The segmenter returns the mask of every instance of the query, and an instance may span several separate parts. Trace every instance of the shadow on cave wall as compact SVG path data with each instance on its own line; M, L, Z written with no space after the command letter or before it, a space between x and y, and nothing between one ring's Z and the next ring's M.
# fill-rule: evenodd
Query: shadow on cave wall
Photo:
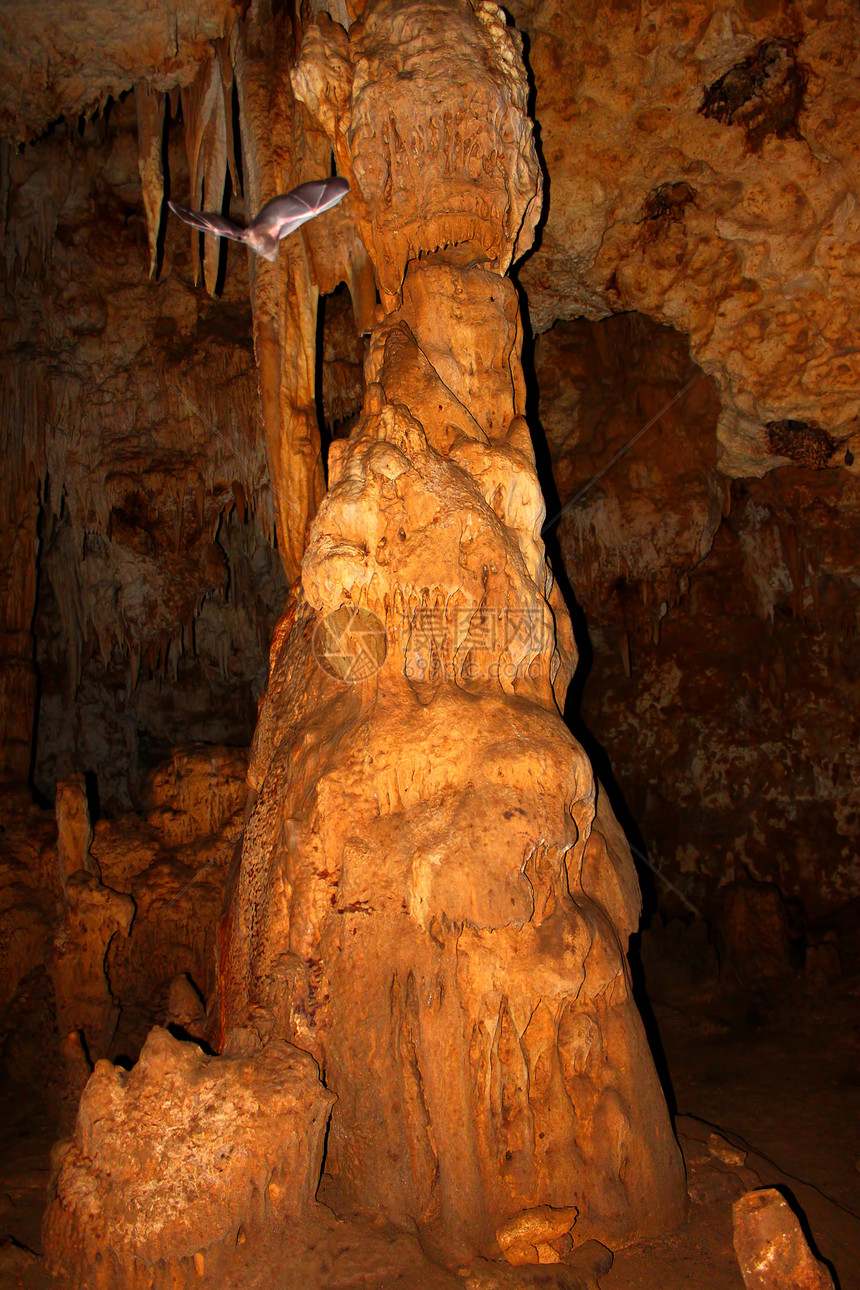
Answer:
M607 750L586 723L582 710L584 694L596 658L585 613L572 586L560 543L558 523L552 522L561 512L566 500L559 495L549 441L540 417L540 387L535 366L535 339L530 323L527 297L515 279L520 299L524 334L522 358L526 384L526 416L531 431L538 476L544 496L548 523L543 533L547 556L571 618L579 657L577 667L567 693L563 713L565 722L588 756L595 774L607 792L614 813L630 844L643 901L642 927L630 938L628 954L634 996L671 1115L677 1114L677 1102L659 1028L649 996L641 953L641 928L649 925L658 907L657 880L647 860L647 845L616 776Z
M570 579L560 544L558 523L552 522L561 512L566 500L560 497L555 477L549 442L540 415L540 388L535 367L535 339L530 323L527 297L515 278L523 319L523 367L526 384L526 416L531 432L538 476L545 500L547 520L542 535L553 573L571 617L579 657L577 667L567 693L563 715L567 725L587 753L595 774L607 790L613 810L631 845L644 854L646 850L645 841L615 775L607 751L585 721L582 710L584 692L594 664L594 651L584 610L578 600ZM646 922L656 905L655 880L653 874L634 854L644 905L643 916Z

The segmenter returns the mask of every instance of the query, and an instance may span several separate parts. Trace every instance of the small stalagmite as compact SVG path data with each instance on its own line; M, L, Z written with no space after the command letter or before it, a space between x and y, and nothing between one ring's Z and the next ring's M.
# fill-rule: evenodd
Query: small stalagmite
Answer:
M180 1042L163 1029L154 1028L132 1072L100 1061L84 1092L72 1139L55 1149L55 1171L42 1236L49 1267L56 1277L74 1290L145 1290L198 1285L203 1271L218 1285L220 1272L244 1236L302 1220L312 1206L320 1169L325 1129L333 1096L322 1087L313 1058L285 1043L274 1043L252 1057L221 1059L205 1055L196 1044Z

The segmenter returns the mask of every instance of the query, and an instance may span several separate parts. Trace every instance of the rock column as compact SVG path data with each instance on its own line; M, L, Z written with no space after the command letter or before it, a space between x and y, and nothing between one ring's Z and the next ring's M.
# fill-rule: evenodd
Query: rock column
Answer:
M570 628L539 539L545 513L526 422L517 296L504 272L530 244L540 205L540 174L526 110L527 87L517 39L494 4L378 2L347 33L324 18L293 78L325 112L339 167L353 183L359 230L373 262L382 301L370 341L364 411L349 440L331 445L328 490L311 529L300 582L273 643L270 687L261 712L250 776L256 798L220 939L220 1043L230 1053L282 1037L313 1053L336 1100L327 1144L328 1197L339 1209L378 1213L419 1232L429 1251L452 1263L478 1251L498 1256L497 1231L511 1220L544 1206L569 1210L574 1244L596 1237L611 1246L666 1229L683 1212L684 1173L630 986L624 950L640 910L633 863L585 757L558 714L575 660ZM538 1240L533 1261L562 1257L562 1247Z

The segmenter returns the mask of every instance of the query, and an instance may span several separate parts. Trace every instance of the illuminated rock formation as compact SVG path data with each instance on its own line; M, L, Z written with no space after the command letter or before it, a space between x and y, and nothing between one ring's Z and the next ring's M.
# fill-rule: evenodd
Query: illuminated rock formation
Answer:
M226 1053L285 1038L312 1052L336 1097L327 1149L327 1197L340 1209L382 1213L401 1226L417 1226L425 1246L447 1261L498 1250L496 1229L540 1205L578 1210L572 1239L623 1243L674 1224L683 1209L683 1170L630 988L624 950L639 913L631 858L585 758L558 715L574 660L569 625L539 541L544 511L526 422L517 298L503 271L530 240L541 192L518 42L492 4L396 5L380 0L346 36L324 20L324 41L341 52L325 85L315 36L293 82L312 86L343 171L356 178L358 215L386 304L371 337L363 412L349 439L331 445L328 492L312 526L300 582L273 644L270 684L257 732L249 780L256 796L220 942L220 1035ZM433 78L456 48L456 76L439 99Z
M0 131L17 142L36 136L63 113L71 117L89 110L141 80L150 80L160 91L191 83L200 64L209 60L213 42L229 35L237 17L235 0L181 0L168 8L152 0L133 0L118 10L91 5L84 14L52 0L42 0L34 6L8 8L2 15L3 38L0 47Z
M50 1268L73 1290L115 1287L140 1288L193 1285L205 1276L216 1285L225 1260L257 1229L301 1221L313 1204L331 1095L320 1085L313 1059L286 1044L273 1044L254 1058L226 1060L205 1056L197 1045L178 1041L162 1029L153 1029L133 1072L99 1062L83 1096L73 1139L60 1149L43 1235Z
M73 1030L81 1031L85 1039L87 1050L93 1060L107 1056L119 1018L120 1009L105 971L105 963L109 946L115 936L128 934L134 912L134 900L107 887L83 869L68 877L65 886L65 915L48 961L48 967L54 989L58 1033L63 1037Z
M772 429L786 421L796 424L801 441L817 429L840 443L859 441L860 359L853 324L860 261L857 138L860 110L856 89L858 29L852 6L723 4L716 0L688 7L661 0L637 20L623 20L613 4L588 9L558 0L513 0L511 15L530 35L529 51L544 158L552 177L550 205L540 248L521 272L533 326L541 332L559 318L597 318L634 309L689 336L692 359L716 381L722 404L718 430L721 469L732 475L759 475L794 456L790 438Z

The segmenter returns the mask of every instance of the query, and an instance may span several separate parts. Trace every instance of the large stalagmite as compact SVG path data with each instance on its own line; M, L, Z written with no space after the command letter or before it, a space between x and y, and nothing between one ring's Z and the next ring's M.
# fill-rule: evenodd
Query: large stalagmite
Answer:
M599 792L590 765L558 714L574 659L569 626L539 539L544 510L527 426L517 296L503 272L530 244L540 206L540 175L526 111L527 86L517 39L493 3L379 1L346 33L326 18L309 39L292 83L316 110L355 192L358 226L374 264L383 302L370 340L364 410L349 440L331 445L328 494L312 526L301 578L273 643L271 676L249 774L256 797L220 938L220 1043L228 1055L284 1038L313 1053L336 1098L327 1150L328 1197L338 1208L378 1213L419 1230L426 1246L445 1259L497 1252L498 1226L539 1205L577 1209L572 1239L623 1243L674 1224L684 1207L683 1171L631 991L624 948L638 917L638 890L628 850ZM533 1258L562 1257L546 1241Z

